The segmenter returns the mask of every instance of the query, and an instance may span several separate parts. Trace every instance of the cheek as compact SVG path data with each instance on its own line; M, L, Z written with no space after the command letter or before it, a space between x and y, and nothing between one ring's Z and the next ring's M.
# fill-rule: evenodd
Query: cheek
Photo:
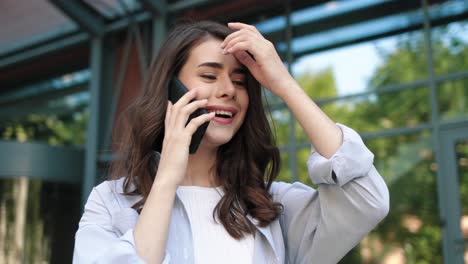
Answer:
M212 86L212 85L205 83L202 82L195 84L194 88L195 87L196 87L198 92L197 93L197 99L209 99L214 89Z
M243 108L244 106L245 110L246 111L247 111L249 104L250 101L249 98L248 94L246 90L244 90L241 94L240 92L239 99L241 100L240 102Z

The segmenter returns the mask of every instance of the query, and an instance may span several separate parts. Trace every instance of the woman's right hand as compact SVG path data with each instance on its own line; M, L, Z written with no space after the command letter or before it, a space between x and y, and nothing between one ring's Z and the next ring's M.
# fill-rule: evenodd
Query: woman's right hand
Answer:
M197 89L192 89L181 97L173 106L169 100L165 118L165 132L161 154L158 170L156 176L155 181L173 186L177 186L181 184L185 177L188 163L189 147L192 136L199 126L213 119L215 112L204 114L194 118L187 124L187 121L190 115L199 108L204 108L207 103L207 99L195 100L197 95ZM189 101L194 100L193 103Z

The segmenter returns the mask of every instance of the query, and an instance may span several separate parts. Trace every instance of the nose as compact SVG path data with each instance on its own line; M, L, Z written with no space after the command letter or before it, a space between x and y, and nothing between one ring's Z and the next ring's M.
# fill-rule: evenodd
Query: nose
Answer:
M235 99L236 93L236 89L230 78L226 78L224 81L220 82L220 83L217 90L217 97L221 97L220 98L224 97L232 99Z

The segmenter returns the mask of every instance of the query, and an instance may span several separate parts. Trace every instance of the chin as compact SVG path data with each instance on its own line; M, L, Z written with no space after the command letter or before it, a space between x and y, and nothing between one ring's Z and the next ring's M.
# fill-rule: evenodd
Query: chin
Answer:
M206 132L203 140L204 141L210 145L218 147L227 143L231 140L233 136L232 134L220 133L209 133L207 130L207 134Z
M232 139L235 133L235 132L230 129L221 129L212 127L208 127L204 136L203 141L208 144L212 146L218 147L227 143Z

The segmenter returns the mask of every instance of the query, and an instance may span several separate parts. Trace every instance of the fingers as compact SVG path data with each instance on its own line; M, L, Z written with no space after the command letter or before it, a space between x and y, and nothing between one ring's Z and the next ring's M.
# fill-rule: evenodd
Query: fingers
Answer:
M202 100L196 100L197 90L193 88L183 95L175 104L171 105L171 118L169 119L167 127L169 128L174 127L178 127L176 128L181 129L185 126L184 119L186 123L186 121L191 113L196 110L196 108L204 107L207 103ZM191 105L188 110L184 108L188 105ZM183 124L182 128L180 124ZM193 99L194 101L190 103Z
M266 39L261 35L261 33L257 31L255 27L253 27L254 29L247 28L243 28L230 34L225 38L220 47L226 51L235 43L242 41L248 41L246 40L257 41L261 41ZM248 26L251 27L253 26Z
M234 39L241 37L243 37L243 35L250 34L247 30L239 30L230 34L225 38L220 47L224 49L226 49L228 48L227 45L229 43ZM246 39L241 39L244 40Z
M206 107L208 101L207 99L195 100L197 92L194 88L182 96L174 105L169 100L166 114L165 127L167 134L171 134L173 135L178 134L183 135L187 135L191 136L198 127L204 123L209 121L216 115L213 113L205 114L193 119L187 124L190 115L198 109Z
M206 99L201 99L203 100L198 100L194 101L179 109L176 118L176 127L181 128L185 127L185 126L190 115L198 109L200 108L204 108L207 104L208 100Z
M165 127L168 127L169 126L169 122L171 117L172 104L171 101L168 100L166 113L165 118Z
M190 136L193 135L198 128L199 127L203 124L212 120L215 116L215 112L209 112L211 113L204 114L192 119L187 125L186 127L186 131Z
M230 22L229 24L228 22L228 27L232 29L238 29L236 30L244 29L251 30L249 31L255 32L259 32L255 26L243 23L237 22Z
M241 53L238 55L245 60L239 60L248 67L254 65L253 62L257 60L257 57L262 58L267 58L274 48L273 44L262 36L262 34L253 26L241 23L229 23L228 26L233 29L239 29L226 37L219 47L223 49L222 53L225 55L229 54L233 54L238 57L235 53L242 51L246 51L251 54L254 58L245 56L247 54Z
M190 90L181 97L174 105L175 108L179 108L184 106L188 104L191 100L195 99L197 95L197 89L195 88Z
M233 53L236 58L250 70L253 72L256 61L245 51L241 50Z

